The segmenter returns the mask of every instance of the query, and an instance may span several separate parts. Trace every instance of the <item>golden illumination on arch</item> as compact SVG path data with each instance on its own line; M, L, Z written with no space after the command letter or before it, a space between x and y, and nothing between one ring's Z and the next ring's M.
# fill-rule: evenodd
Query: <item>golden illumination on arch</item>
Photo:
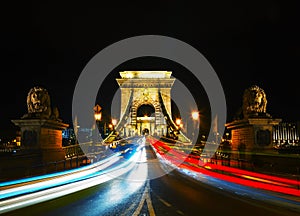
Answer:
M170 78L172 73L171 71L121 71L120 74L121 78L129 79L136 78L140 79L143 78Z

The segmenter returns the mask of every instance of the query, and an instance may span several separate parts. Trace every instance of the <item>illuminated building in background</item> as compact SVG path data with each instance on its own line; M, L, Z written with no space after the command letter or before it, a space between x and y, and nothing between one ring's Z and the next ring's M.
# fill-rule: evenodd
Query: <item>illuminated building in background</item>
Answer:
M274 126L273 135L273 141L275 146L279 146L288 144L289 145L299 145L299 121L298 123L286 122L282 122L277 125Z

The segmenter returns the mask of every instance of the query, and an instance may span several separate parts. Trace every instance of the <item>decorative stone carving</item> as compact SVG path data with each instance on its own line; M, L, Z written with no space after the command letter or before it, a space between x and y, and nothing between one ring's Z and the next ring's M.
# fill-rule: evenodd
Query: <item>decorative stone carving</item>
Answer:
M24 115L19 119L11 120L16 126L20 127L21 135L21 151L18 153L24 156L25 159L28 154L28 157L34 157L37 159L32 163L44 163L51 162L60 161L65 159L65 152L62 146L62 130L66 129L69 125L64 123L59 119L59 115L57 107L52 107L50 97L46 89L38 86L34 86L36 87L31 88L27 95L27 103L28 113ZM29 164L30 168L34 164Z
M31 88L27 96L27 103L28 113L26 114L22 117L23 119L32 118L47 119L51 119L61 121L59 118L59 113L57 107L51 107L51 102L50 97L47 90L42 87L36 86L32 88Z
M248 88L244 91L243 98L243 104L241 108L237 113L235 117L236 120L241 119L247 119L253 117L255 118L260 117L267 118L271 118L270 114L266 113L267 100L265 91L263 89L256 85L252 85L252 86Z
M225 124L226 128L231 131L231 142L233 155L232 153L231 157L233 158L249 160L253 160L255 157L253 152L270 152L273 148L273 132L274 126L278 125L281 121L281 119L275 119L270 116L266 111L267 101L265 91L256 85L253 85L244 91L242 105L234 120ZM249 154L244 152L251 152Z

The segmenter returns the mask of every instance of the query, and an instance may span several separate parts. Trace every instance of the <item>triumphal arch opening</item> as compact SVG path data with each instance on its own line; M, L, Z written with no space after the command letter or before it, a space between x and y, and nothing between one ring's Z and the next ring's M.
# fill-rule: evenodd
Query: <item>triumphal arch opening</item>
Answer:
M121 99L120 120L116 128L121 136L145 135L170 136L175 136L179 134L179 130L172 120L171 99L171 89L175 81L175 78L171 77L172 71L121 71L119 73L121 77L116 79L120 87L121 93Z

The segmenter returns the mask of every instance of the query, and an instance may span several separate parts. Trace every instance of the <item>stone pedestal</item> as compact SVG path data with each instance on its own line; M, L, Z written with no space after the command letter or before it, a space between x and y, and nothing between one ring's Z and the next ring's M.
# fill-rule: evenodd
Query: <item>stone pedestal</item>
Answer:
M39 161L43 163L59 161L65 159L65 154L62 148L62 130L66 129L70 125L55 120L45 119L22 119L18 120L12 120L13 123L21 129L21 152L19 153L26 155L26 154L30 155L35 154L39 159Z
M272 138L273 130L273 126L278 125L281 121L281 119L265 118L247 118L249 119L236 120L225 125L231 132L232 146L233 152L238 152L237 158L242 159L246 159L246 160L251 158L251 154L247 154L247 152L255 153L256 152L264 152L273 149L273 136ZM242 156L241 152L246 153Z

